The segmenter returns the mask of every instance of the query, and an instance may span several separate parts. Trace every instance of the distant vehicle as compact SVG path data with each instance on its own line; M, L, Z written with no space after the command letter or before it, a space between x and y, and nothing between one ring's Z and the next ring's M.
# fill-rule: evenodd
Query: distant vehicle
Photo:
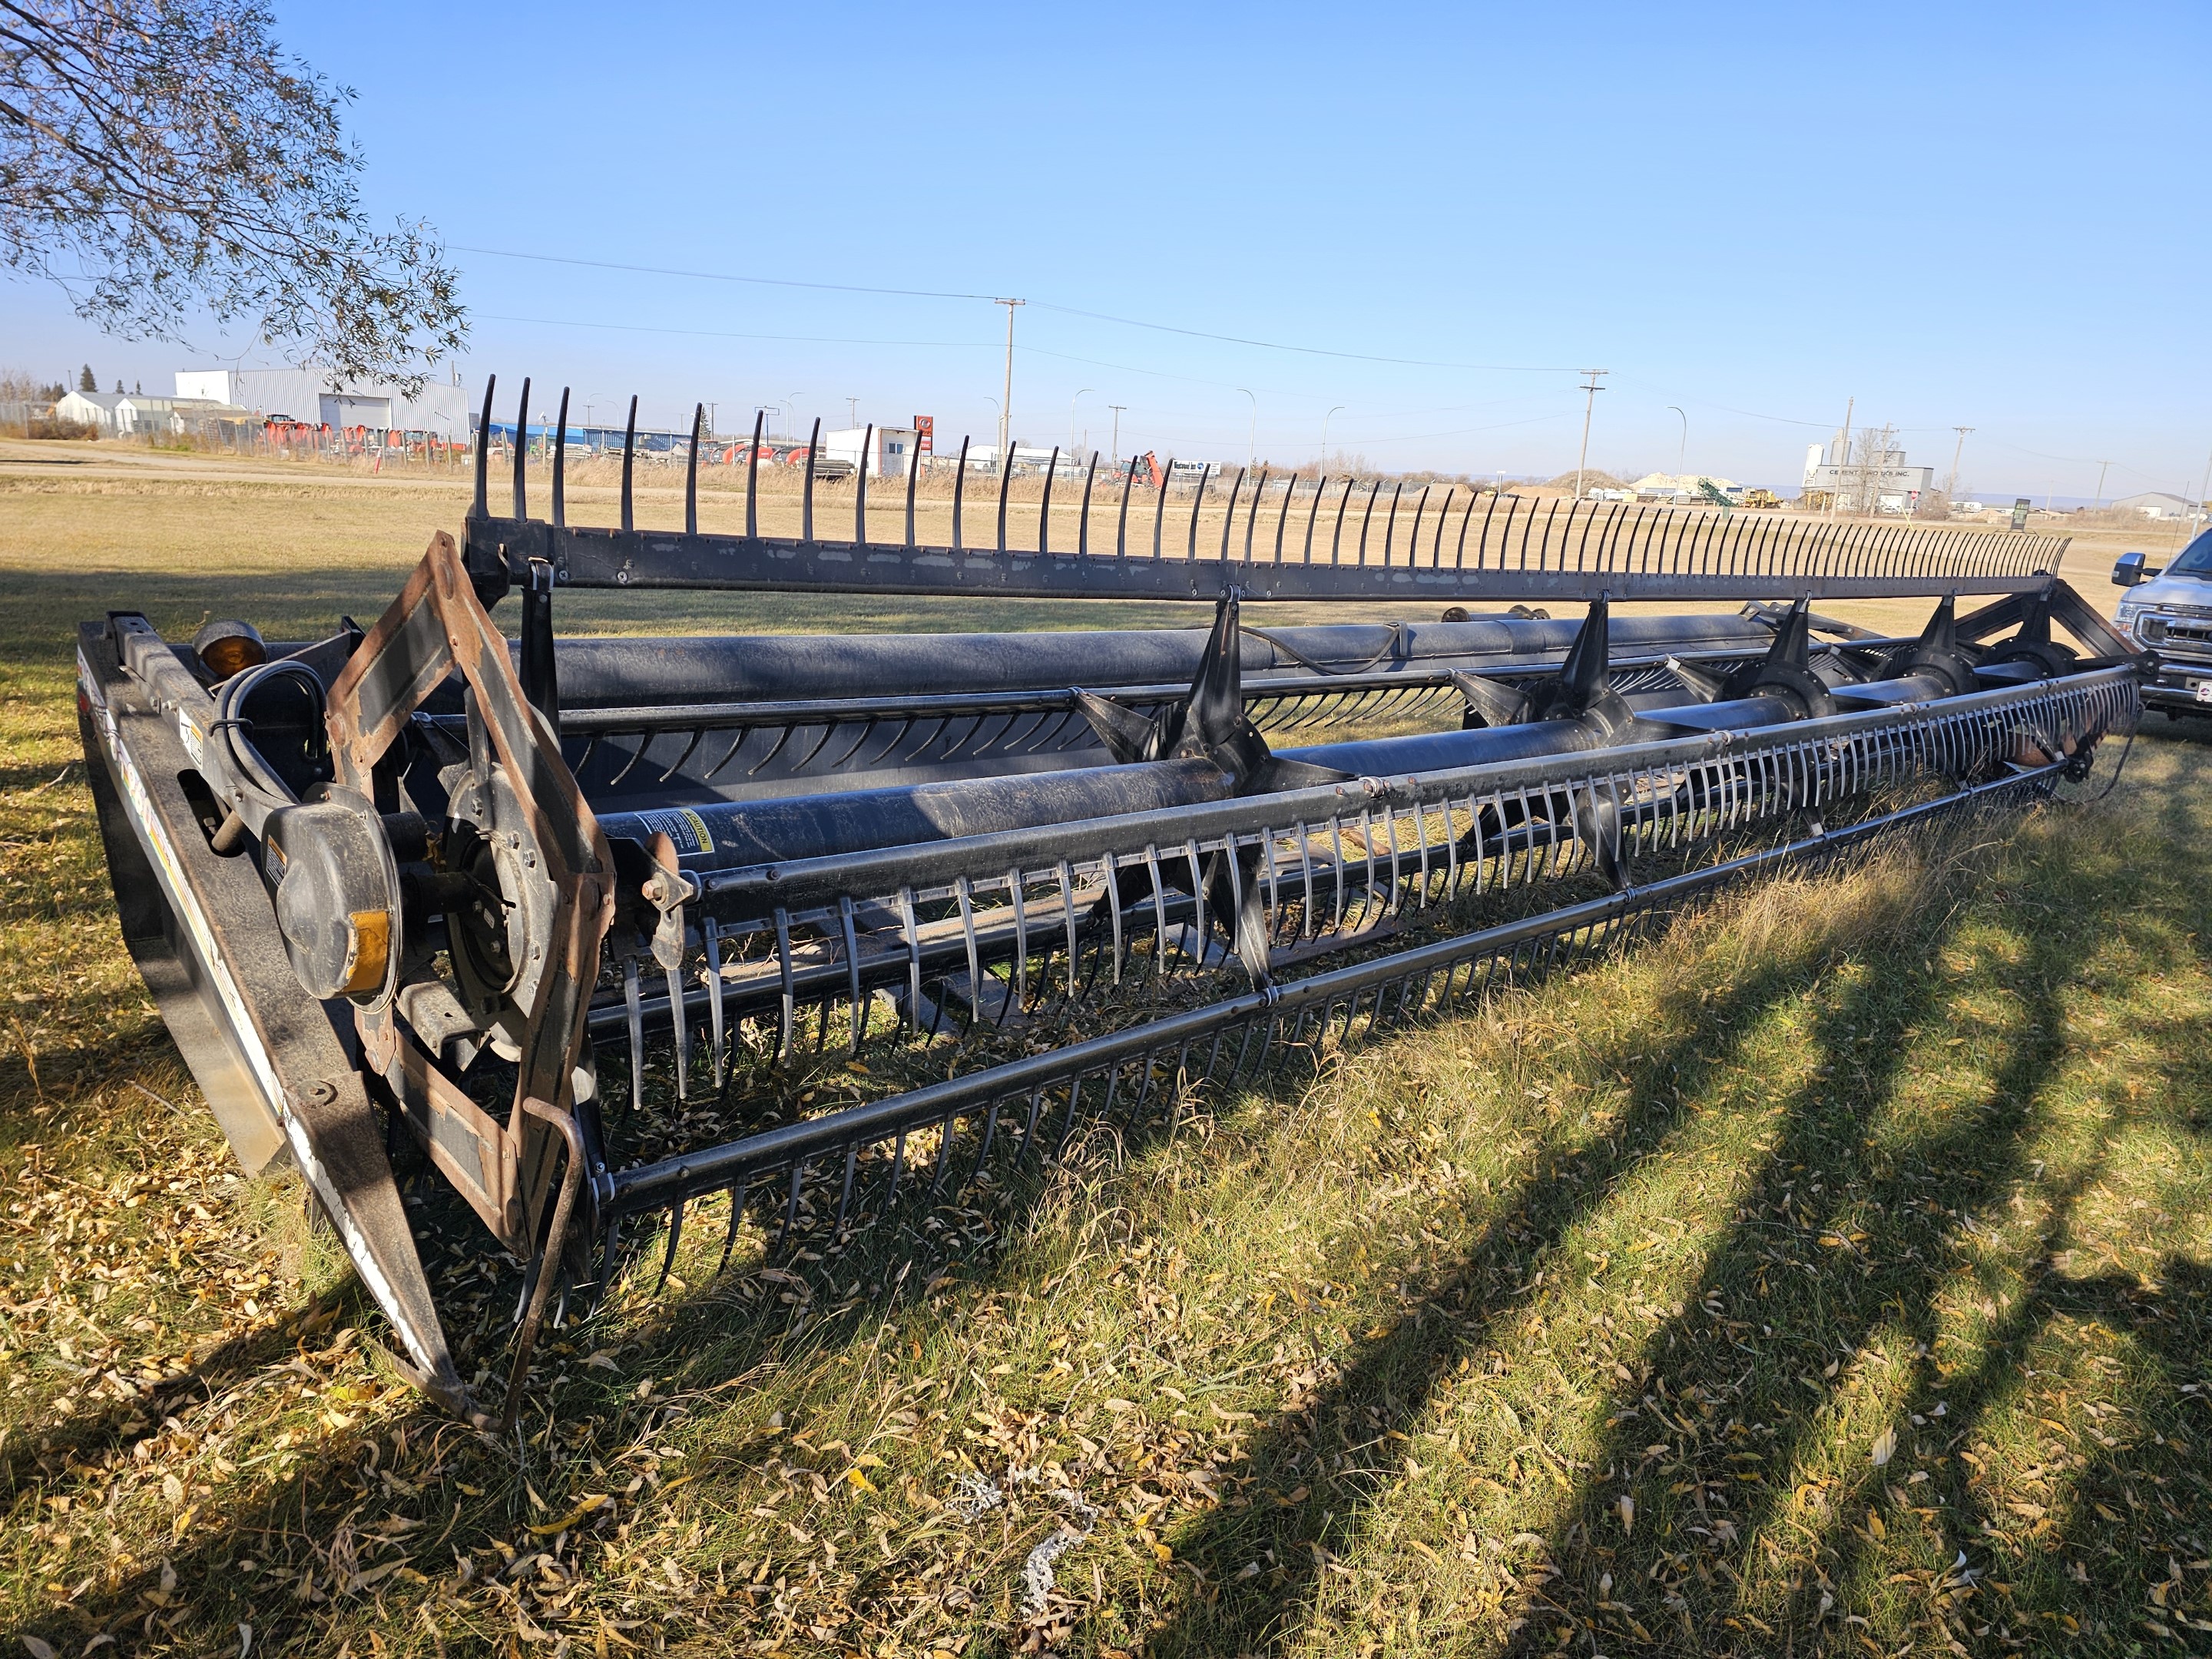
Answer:
M2212 717L2212 530L2194 538L2172 562L2161 569L2148 567L2142 552L2130 551L2115 562L2112 582L2130 590L2116 608L2118 630L2140 647L2157 652L2160 664L2155 679L2142 688L2145 707L2162 709L2171 720L2187 715Z
M1741 504L1747 509L1776 509L1781 506L1779 499L1771 490L1761 488L1755 488L1747 491Z

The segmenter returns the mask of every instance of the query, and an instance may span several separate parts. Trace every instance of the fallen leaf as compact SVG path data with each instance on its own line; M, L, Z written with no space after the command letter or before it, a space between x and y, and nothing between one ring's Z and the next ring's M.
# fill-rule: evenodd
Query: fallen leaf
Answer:
M527 1529L537 1536L550 1536L569 1529L588 1515L606 1504L611 1499L605 1494L586 1494L573 1510L558 1519L546 1523L530 1525Z
M1896 1445L1896 1435L1893 1428L1886 1428L1874 1442L1871 1450L1871 1461L1875 1467L1884 1467L1893 1459Z

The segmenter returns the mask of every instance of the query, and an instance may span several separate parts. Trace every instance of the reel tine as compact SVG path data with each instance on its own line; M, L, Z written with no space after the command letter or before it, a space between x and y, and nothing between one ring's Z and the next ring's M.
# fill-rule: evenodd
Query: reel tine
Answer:
M965 477L970 439L963 434L956 469L952 501L951 547L956 551L963 548L963 510Z
M1121 891L1121 868L1117 859L1109 854L1103 861L1105 888L1103 902L1107 905L1111 931L1113 985L1118 988L1122 984L1125 946L1123 927L1124 920Z
M788 1243L795 1226L800 1201L806 1161L799 1159L793 1162L791 1168L787 1202L779 1234L771 1249L771 1254L781 1254Z
M702 946L707 966L711 1053L714 1081L718 1095L726 1088L724 989L720 945L720 939L719 926L711 915L702 918Z
M1079 519L1078 557L1088 557L1088 522L1099 452L1093 451L1085 471L1084 489Z
M902 931L907 945L908 973L908 1001L907 1017L909 1030L920 1036L920 1012L921 1006L921 957L919 932L915 916L914 891L910 886L902 885L897 896Z
M791 948L789 914L787 908L779 906L774 913L781 985L781 1017L778 1063L788 1063L792 1052L795 1021L794 977Z
M1128 507L1134 478L1137 457L1132 457L1125 470L1118 513L1115 556L1117 559L1126 557Z
M1026 1159L1030 1150L1043 1099L1043 1085L1031 1089L1026 1121L1019 1138L1015 1159L1015 1165L1018 1170Z
M704 404L696 404L691 430L685 481L685 534L696 537L698 533L697 505L697 477L699 453L702 437L704 420Z
M1157 499L1153 528L1152 559L1158 560L1162 556L1163 532L1168 492L1172 480L1175 465L1174 458L1170 456L1166 468L1162 475Z
M620 527L625 532L635 532L633 477L634 451L638 399L634 394L629 401L622 460L620 496Z
M1063 1123L1060 1138L1054 1148L1053 1156L1057 1157L1064 1152L1078 1123L1083 1076L1079 1073L1070 1079L1067 1111ZM1109 1111L1112 1096L1111 1078L1118 1073L1118 1066L1109 1072L1108 1105Z
M1009 1009L1018 1016L1028 1008L1028 929L1024 904L1024 874L1018 867L1009 872L1006 878L1010 894L1014 919L1015 959L1011 994L1001 1000L997 1024L1003 1026Z
M902 1127L896 1133L891 1160L891 1173L884 1203L886 1214L896 1202L899 1187L904 1170L908 1131Z
M678 757L655 780L656 783L665 783L679 771L704 739L705 727L700 727L693 730L685 746Z
M1153 973L1156 984L1166 970L1166 957L1168 940L1165 906L1161 869L1156 846L1147 842L1144 856L1151 883L1156 927L1153 947Z
M843 1232L854 1189L860 1143L856 1139L847 1143L843 1173L838 1206L831 1231L832 1240Z
M724 1243L716 1271L717 1278L726 1269L741 1228L744 1213L744 1182L742 1177L726 1188L729 1203L729 1215Z
M851 1012L851 1053L857 1054L861 1045L865 1023L866 1005L861 987L856 933L854 907L849 894L840 896L840 918L847 962Z
M755 424L748 457L745 506L745 534L748 538L756 538L758 535L757 504L757 479L759 456L763 434L765 410L757 410Z
M471 515L480 520L488 517L488 482L492 415L496 384L496 374L487 374L483 402L477 430L478 441L476 446Z
M968 877L963 873L956 880L955 891L964 942L968 970L969 998L969 1026L971 1030L981 1017L981 978L971 884Z
M630 1089L629 1103L624 1116L641 1109L644 1042L637 959L634 953L623 957L623 973L630 1067Z
M658 1296L665 1287L669 1279L682 1234L686 1202L679 1198L672 1207L667 1243L653 1294Z
M975 1186L980 1179L987 1164L994 1140L996 1129L1002 1108L1002 1102L995 1097L988 1109L984 1132L975 1163L963 1188Z
M855 495L854 541L856 545L866 545L868 542L866 526L866 484L873 449L873 426L872 421L866 426L855 475L856 491Z
M1202 971L1206 964L1209 945L1204 895L1205 884L1200 852L1195 840L1187 837L1182 850L1191 872L1191 888L1194 902L1194 918L1189 936L1196 949L1195 968Z
M532 381L526 375L521 387L513 456L513 494L514 516L519 522L528 519L526 485L526 462L528 441L527 431L529 400Z
M921 470L921 458L918 441L909 442L906 465L906 484L904 508L903 546L911 551L916 544L916 520L915 516L916 489Z
M551 486L551 523L556 528L565 527L565 444L570 394L570 388L564 386L561 397L553 448Z
M1198 558L1197 539L1200 519L1207 483L1211 475L1211 462L1201 464L1201 471L1194 498L1188 526L1187 557L1194 563Z
M1049 518L1053 486L1056 475L1060 448L1055 443L1053 448L1044 482L1038 534L1037 551L1041 556L1048 552Z
M1067 951L1066 989L1062 1002L1073 1001L1076 987L1078 945L1073 877L1069 861L1064 858L1059 861L1056 871Z
M948 1110L941 1120L939 1139L928 1192L933 1196L941 1192L947 1166L955 1118L952 1111Z
M814 542L813 511L816 473L821 422L817 416L813 422L806 453L802 501L802 541L809 545Z
M682 975L682 956L679 944L678 963L665 970L671 1007L671 1017L675 1044L675 1066L678 1099L681 1101L688 1097L689 1066L688 1014Z

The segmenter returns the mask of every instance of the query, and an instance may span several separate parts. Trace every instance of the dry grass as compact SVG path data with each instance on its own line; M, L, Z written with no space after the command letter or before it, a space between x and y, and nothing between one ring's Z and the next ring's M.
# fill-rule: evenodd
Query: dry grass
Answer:
M1685 920L1637 955L1336 1060L1307 1086L1199 1102L1171 1143L1092 1142L1058 1172L783 1276L751 1268L617 1304L558 1337L520 1448L485 1445L395 1385L375 1346L379 1322L281 1187L238 1180L115 939L70 711L64 620L154 592L165 625L240 610L299 630L339 605L373 611L422 542L434 496L258 495L10 496L0 555L21 602L0 611L0 966L1 1376L0 1623L60 1652L224 1653L386 1653L1166 1654L2212 1652L2212 1249L2207 1060L2212 903L2197 874L2211 797L2194 743L2147 739L2112 799L1903 848L1850 874L1748 890ZM480 1256L447 1287L466 1364L497 1364L511 1302L501 1263ZM1065 1529L1051 1589L1032 1611L1024 1565ZM679 597L677 625L729 625L732 610Z

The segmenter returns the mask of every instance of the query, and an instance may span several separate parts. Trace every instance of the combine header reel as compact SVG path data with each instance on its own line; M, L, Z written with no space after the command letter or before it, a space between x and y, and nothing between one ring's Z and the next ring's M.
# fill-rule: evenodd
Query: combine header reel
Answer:
M290 1157L343 1240L426 1391L489 1423L453 1360L388 1152L404 1135L526 1271L505 1412L517 1409L538 1325L556 1298L594 1298L657 1232L665 1275L690 1214L720 1208L721 1255L834 1244L927 1191L995 1180L1098 1119L1170 1118L1186 1096L1477 997L1495 981L1568 962L1698 894L1760 872L1832 858L1889 829L1973 804L2033 800L2085 775L2103 738L2134 730L2145 660L2051 574L2060 548L2014 537L1476 500L1346 538L1335 489L1231 485L1218 557L1197 556L1200 480L1182 557L1166 554L1170 495L1133 539L1124 474L1110 554L1092 544L1093 457L1074 552L1007 549L1003 481L993 547L917 545L911 479L902 543L817 539L810 477L800 538L740 536L699 534L693 483L684 534L635 531L626 480L620 529L568 527L556 468L550 522L529 519L520 454L511 517L489 515L484 452L465 544L441 535L376 625L287 647L229 623L174 645L128 611L83 626L78 659L85 743L126 939L216 1115L248 1170ZM1197 599L1211 628L1048 635L558 640L552 623L561 587L659 586ZM1586 617L1260 628L1250 607L1265 598L1588 603ZM1811 600L1876 592L1936 599L1917 636L1884 639L1814 613ZM817 1106L805 1080L865 1054L868 1093ZM1615 618L1614 603L1650 598L1742 604L1742 611ZM491 616L519 588L518 640Z

